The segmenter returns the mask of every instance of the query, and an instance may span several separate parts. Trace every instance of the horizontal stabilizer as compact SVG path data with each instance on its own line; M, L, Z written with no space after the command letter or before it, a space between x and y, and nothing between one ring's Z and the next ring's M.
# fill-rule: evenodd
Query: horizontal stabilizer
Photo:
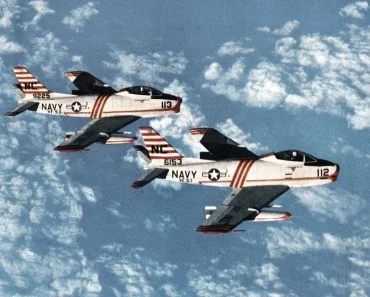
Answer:
M148 184L152 181L157 178L161 178L163 179L167 176L169 169L158 168L154 168L149 170L139 179L135 181L132 185L133 188L139 188L144 186Z
M36 111L39 103L35 102L21 102L15 107L11 110L5 113L5 116L15 116L27 110L29 110Z
M151 161L148 150L144 147L140 145L134 145L133 147L140 155L146 162L146 163L150 163Z

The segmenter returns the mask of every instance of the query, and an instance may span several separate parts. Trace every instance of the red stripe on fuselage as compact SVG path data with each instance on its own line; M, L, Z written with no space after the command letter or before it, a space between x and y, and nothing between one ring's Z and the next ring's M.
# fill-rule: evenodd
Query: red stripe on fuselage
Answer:
M107 95L101 100L103 101L101 105L100 109L98 113L98 118L101 118L105 105L107 101L110 96L111 95Z
M245 181L247 177L248 173L254 162L254 160L253 160L249 162L248 165L244 171L241 176L241 178L238 185L237 184L237 188L242 188Z
M230 185L230 187L233 187L233 185L237 175L238 175L238 173L243 162L244 161L239 161L239 163L235 171L232 179Z
M99 106L101 96L99 95L96 99L94 103L94 105L91 112L91 116L90 117L94 119L95 117L95 113L97 106L98 104Z
M242 174L244 171L249 162L248 160L244 160L246 161L242 161L242 163L241 167L240 167L236 177L235 178L234 182L232 186L233 187L237 187L241 178Z

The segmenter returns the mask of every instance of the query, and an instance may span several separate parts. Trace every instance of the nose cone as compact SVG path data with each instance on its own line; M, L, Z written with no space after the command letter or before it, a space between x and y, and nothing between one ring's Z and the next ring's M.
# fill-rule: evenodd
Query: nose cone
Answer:
M180 108L183 100L182 99L181 97L177 97L176 103L174 107L173 106L173 110L177 113L181 112L180 111Z
M339 174L340 168L341 167L337 164L334 165L335 167L334 173L330 176L330 178L333 182L337 180Z

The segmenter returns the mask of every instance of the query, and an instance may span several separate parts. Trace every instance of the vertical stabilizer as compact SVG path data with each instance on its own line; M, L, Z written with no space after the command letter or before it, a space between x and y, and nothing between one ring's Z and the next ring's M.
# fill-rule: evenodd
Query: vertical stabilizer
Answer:
M50 98L50 92L33 74L29 72L27 68L23 66L17 66L13 68L18 83L17 87L25 94L25 99L39 99Z
M142 136L143 141L148 152L149 156L152 161L158 160L175 159L179 159L184 157L175 150L160 134L151 127L140 127L140 132Z

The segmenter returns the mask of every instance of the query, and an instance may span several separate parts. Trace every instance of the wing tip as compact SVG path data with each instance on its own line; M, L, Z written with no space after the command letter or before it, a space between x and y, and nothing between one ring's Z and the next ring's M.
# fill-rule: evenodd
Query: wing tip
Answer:
M68 153L69 152L76 152L83 151L87 151L89 150L82 146L68 146L60 145L54 148L55 152L56 151Z
M138 181L134 181L131 186L135 189L137 189L143 187L147 184L149 183L145 181L136 180Z
M234 232L232 229L236 226L228 225L201 225L195 230L198 232L204 233L207 234L221 234Z

